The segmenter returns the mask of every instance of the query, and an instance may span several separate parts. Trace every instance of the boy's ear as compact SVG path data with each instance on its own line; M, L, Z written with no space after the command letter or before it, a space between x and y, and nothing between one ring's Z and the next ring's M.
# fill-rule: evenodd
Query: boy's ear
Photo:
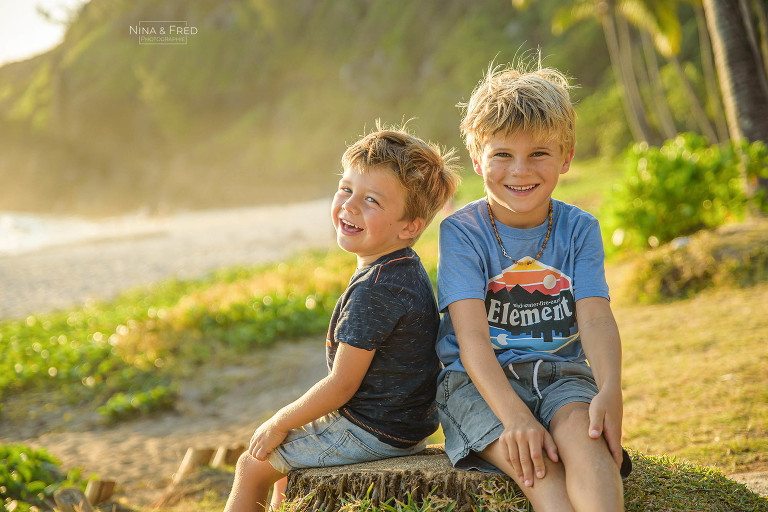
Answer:
M561 169L560 174L564 174L568 172L572 159L573 159L575 150L573 149L572 149L569 154L570 155L567 155L562 165Z
M405 240L410 240L416 237L421 233L425 226L425 221L422 217L418 217L406 223L399 235L400 239Z
M473 166L475 173L481 176L483 175L482 168L482 167L479 161L473 158L472 160Z

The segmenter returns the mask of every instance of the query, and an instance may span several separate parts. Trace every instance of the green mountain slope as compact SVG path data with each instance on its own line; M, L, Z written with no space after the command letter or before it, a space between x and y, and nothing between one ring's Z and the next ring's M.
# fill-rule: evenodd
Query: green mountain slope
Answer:
M220 207L269 202L290 202L331 194L345 145L372 128L377 118L389 124L413 118L409 125L419 136L460 148L458 102L466 99L491 60L510 62L528 50L541 48L546 64L559 67L576 79L576 100L600 90L609 76L603 40L597 24L584 24L557 38L551 36L548 13L556 0L543 1L527 12L516 12L507 1L320 0L234 0L208 1L91 0L70 23L63 45L39 57L0 69L0 209L106 214L146 207L151 209ZM185 45L144 45L130 30L144 20L183 20L198 30ZM464 150L461 162L470 164Z

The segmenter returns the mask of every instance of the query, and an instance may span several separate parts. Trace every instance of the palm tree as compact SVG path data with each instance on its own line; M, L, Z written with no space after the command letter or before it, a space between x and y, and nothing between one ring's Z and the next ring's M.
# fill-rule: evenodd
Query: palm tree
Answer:
M768 93L763 85L766 79L762 56L750 42L746 27L753 24L748 12L741 10L739 0L704 0L703 5L708 28L712 42L714 57L724 104L729 132L732 140L746 139L750 142L760 140L768 142ZM748 180L746 176L742 176L747 195L752 196L758 187L768 191L768 179Z

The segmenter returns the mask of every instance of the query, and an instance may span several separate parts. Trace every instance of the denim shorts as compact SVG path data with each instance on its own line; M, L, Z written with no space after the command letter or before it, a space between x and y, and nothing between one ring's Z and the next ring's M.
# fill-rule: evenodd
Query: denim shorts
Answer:
M337 410L302 427L290 431L281 445L276 448L269 457L269 461L276 470L285 474L294 469L343 465L382 459L392 457L412 455L421 451L426 447L426 439L409 448L396 448L384 442L341 415Z
M502 473L499 469L475 455L498 439L504 428L466 373L459 371L447 371L438 386L437 404L445 437L445 450L456 469L476 469L487 472ZM510 365L505 371L512 388L529 408L537 420L547 428L556 411L561 407L572 402L590 402L598 391L592 372L587 363L537 361Z

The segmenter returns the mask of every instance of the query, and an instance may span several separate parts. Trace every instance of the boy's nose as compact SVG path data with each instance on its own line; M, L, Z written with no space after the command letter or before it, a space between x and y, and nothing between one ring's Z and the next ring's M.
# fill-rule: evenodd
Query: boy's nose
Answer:
M355 197L351 196L345 201L341 205L343 209L351 213L359 213L359 206Z

